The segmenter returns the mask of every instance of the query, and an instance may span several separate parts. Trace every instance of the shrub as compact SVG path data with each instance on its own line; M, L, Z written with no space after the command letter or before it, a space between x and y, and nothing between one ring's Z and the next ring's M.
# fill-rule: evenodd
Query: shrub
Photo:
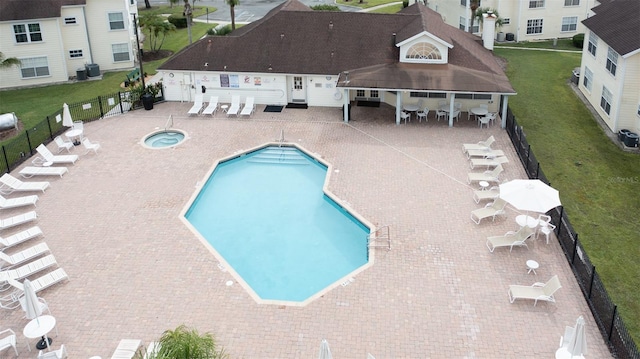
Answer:
M177 28L187 28L187 20L185 17L181 17L172 15L168 17L168 21L172 24Z
M405 8L409 6L409 1L407 0L403 0L402 4L403 6L403 8Z
M220 36L224 36L232 32L232 28L230 24L220 27L216 29L215 30L215 34Z
M319 4L321 5L317 5L311 6L311 9L318 11L341 11L339 7L335 5L325 4Z
M585 35L584 33L580 33L582 34L577 34L573 36L572 41L574 46L581 49L583 48L584 39Z
M207 30L207 35L215 35L217 34L215 28L210 28L212 29Z

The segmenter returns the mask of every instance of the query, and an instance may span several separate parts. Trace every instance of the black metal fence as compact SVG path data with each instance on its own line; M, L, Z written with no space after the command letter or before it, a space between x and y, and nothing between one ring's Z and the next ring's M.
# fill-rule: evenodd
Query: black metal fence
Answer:
M25 127L24 131L16 136L4 142L1 148L0 157L0 173L8 173L28 159L36 152L35 148L42 143L46 144L50 142L57 136L62 134L67 128L62 125L62 108L58 111L48 116L34 126ZM89 122L134 110L143 106L140 100L140 93L133 91L124 91L101 96L81 102L69 104L69 110L74 121ZM160 102L164 100L164 95L162 91L154 98L154 102Z
M618 359L640 359L640 353L633 339L626 328L621 317L617 314L617 307L610 298L594 266L590 261L588 256L562 207L558 207L548 213L552 218L552 223L556 226L555 233L591 310L598 326L612 353ZM522 129L518 124L510 108L508 108L506 130L521 161L529 178L536 178L548 184L550 184L543 172L530 146Z

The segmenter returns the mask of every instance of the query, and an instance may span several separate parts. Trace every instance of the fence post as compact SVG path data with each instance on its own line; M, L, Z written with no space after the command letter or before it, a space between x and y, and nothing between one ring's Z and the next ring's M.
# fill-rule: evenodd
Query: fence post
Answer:
M536 174L535 178L538 179L539 179L540 168L540 164L541 163L537 162L536 170Z
M46 116L46 119L50 135L50 139L53 139L53 132L52 130L49 116Z
M8 173L10 172L10 168L6 152L6 148L3 144L2 148L3 156L6 166L7 170L7 174Z
M100 118L104 118L104 109L103 111L101 96L98 96L98 101L100 112Z
M596 267L592 265L592 272L591 276L589 289L588 294L588 298L591 299L591 295L593 287L593 285L595 278L595 273Z
M575 261L575 257L577 253L578 238L578 234L577 233L573 233L575 234L575 238L574 245L571 258L571 263L572 267Z
M612 316L612 320L608 337L608 341L611 342L611 338L613 331L614 326L617 313L617 305L614 305L614 308Z
M119 104L120 110L122 115L124 112L123 106L122 103L122 94L119 90L118 93Z
M33 154L33 150L30 139L29 135L29 131L27 130L26 129L25 133L27 140L28 145L30 152L31 157Z

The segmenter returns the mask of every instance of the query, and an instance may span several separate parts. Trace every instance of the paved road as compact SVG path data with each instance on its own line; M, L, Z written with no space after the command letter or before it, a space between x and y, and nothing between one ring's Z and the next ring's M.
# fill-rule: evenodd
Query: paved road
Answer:
M239 23L251 22L263 17L269 11L278 5L282 4L284 0L240 0L240 4L235 7L235 21ZM204 6L218 9L218 10L198 18L201 20L209 20L215 22L230 22L230 13L229 8L224 0L199 0L195 2L195 6ZM334 5L334 0L300 0L307 5L312 6L322 4L327 4ZM345 6L339 5L341 11L360 11L358 7ZM159 4L168 5L168 1L164 0L150 0L152 5ZM179 2L176 6L183 6L183 2Z

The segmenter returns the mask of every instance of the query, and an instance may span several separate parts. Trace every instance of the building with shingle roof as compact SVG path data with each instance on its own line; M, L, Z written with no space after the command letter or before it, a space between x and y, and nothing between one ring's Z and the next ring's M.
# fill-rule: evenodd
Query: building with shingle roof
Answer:
M231 96L254 97L256 104L345 107L345 118L350 103L373 105L384 103L397 107L396 122L400 120L400 110L405 103L417 103L435 109L442 100L453 106L456 101L466 108L486 102L496 113L501 102L506 110L506 98L516 92L491 51L485 48L479 38L444 23L440 15L421 4L414 4L395 14L381 14L357 12L314 11L297 0L289 0L272 10L264 17L225 36L210 36L192 44L176 54L158 68L162 75L166 100L193 101L196 95L217 96L221 102L230 102Z
M634 0L608 0L593 8L594 15L582 22L587 29L585 36L580 72L579 88L610 130L616 133L624 129L640 134L640 1Z

